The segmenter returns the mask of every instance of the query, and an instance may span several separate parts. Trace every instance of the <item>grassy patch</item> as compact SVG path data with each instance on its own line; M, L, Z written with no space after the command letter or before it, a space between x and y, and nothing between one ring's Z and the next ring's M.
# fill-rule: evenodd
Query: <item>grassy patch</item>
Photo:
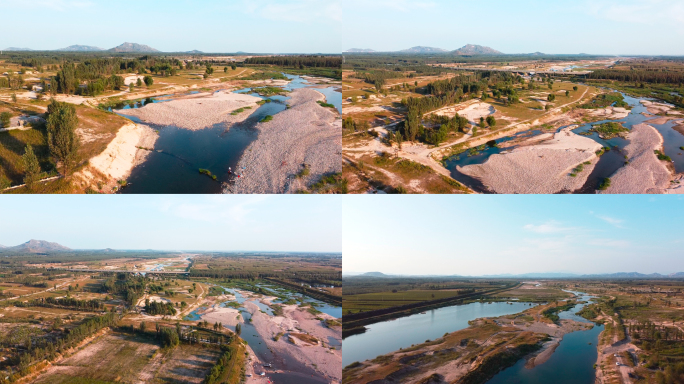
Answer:
M265 116L260 122L262 123L269 122L273 120L273 116L269 115Z
M617 137L624 137L629 131L629 129L625 128L622 124L614 122L609 122L598 125L594 125L589 131L598 133L599 137L603 139L611 139Z

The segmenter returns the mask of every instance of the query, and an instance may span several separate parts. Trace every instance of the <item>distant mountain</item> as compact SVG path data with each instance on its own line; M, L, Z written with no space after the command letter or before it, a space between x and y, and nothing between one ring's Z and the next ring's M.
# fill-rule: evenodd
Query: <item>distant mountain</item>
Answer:
M353 48L348 50L344 52L348 53L372 53L377 51L370 49L363 49Z
M358 276L373 277L387 277L389 276L380 272L368 272L360 275Z
M197 50L194 50L185 52L183 53L192 54L203 54L204 52Z
M41 240L35 240L31 240L18 246L4 248L5 250L28 253L39 253L61 251L69 251L70 248L61 245L57 243L54 243Z
M70 46L65 48L57 49L57 51L81 52L86 52L103 51L104 49L97 47L93 46L81 45L72 45Z
M503 53L488 47L477 45L468 44L452 52L456 55L469 55L473 56L480 55L497 55Z
M524 274L508 274L490 275L486 275L480 276L486 278L524 278L528 279L549 278L572 278L579 277L579 275L568 273L526 273Z
M439 48L430 47L422 46L417 46L411 48L399 51L399 52L404 53L440 53L447 52L449 51Z
M7 247L3 245L0 245L0 249L5 248Z
M7 51L32 51L32 49L26 48L9 47L3 50Z
M544 53L540 52L536 52L529 54L532 56L541 56L545 55Z
M143 53L148 52L161 52L146 45L126 42L118 46L108 50L108 51L113 52L139 52Z

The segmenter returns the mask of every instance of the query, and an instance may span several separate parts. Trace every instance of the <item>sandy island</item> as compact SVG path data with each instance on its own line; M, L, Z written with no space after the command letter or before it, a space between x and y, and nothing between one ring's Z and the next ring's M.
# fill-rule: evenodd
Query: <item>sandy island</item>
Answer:
M341 120L336 110L320 106L316 101L325 101L325 96L313 89L301 88L292 92L288 101L290 108L275 115L272 121L258 124L256 128L259 132L258 138L245 151L238 164L238 169L243 170L243 176L227 189L227 193L295 193L305 185L318 181L323 175L342 172L342 159ZM303 163L309 167L309 175L300 179L295 177L303 168Z
M493 155L484 163L456 168L459 172L478 179L491 190L497 193L512 194L534 193L549 194L577 190L583 186L595 164L597 157L596 153L602 146L594 140L575 134L572 130L577 126L570 126L554 134L545 134L529 139L543 142L530 145L523 144L511 151ZM571 176L573 169L584 162L592 162L584 166L583 171L576 173L575 177Z
M627 155L629 162L610 177L611 185L601 193L616 194L654 194L665 193L670 186L671 175L666 162L659 160L654 152L656 150L662 150L663 138L655 128L646 124L639 124L632 127L631 131L626 137L631 141L624 149Z
M257 108L260 98L244 94L237 94L226 91L219 91L214 93L201 93L165 102L149 104L141 108L126 110L125 114L129 116L135 116L148 123L162 126L171 125L184 129L197 130L208 128L220 123L234 123L243 121ZM235 115L230 114L241 108L252 108Z

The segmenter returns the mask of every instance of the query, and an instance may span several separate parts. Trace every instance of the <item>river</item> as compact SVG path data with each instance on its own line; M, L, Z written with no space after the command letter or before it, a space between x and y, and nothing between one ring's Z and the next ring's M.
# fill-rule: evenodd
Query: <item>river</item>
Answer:
M454 332L469 327L468 322L477 318L492 317L497 317L521 312L536 304L513 302L501 302L483 303L478 302L469 304L450 306L432 310L422 313L373 324L366 326L366 332L345 338L343 342L343 367L355 362L360 362L404 348L441 337L446 333Z
M594 194L603 179L611 176L625 164L623 148L629 144L629 140L618 137L608 140L600 139L596 132L585 135L606 147L613 149L605 153L599 160L584 186L573 193ZM487 161L491 155L502 153L502 148L488 147L469 156L468 151L451 157L446 160L446 168L449 169L453 178L479 192L489 192L479 180L470 177L460 172L455 168L473 164L481 164ZM676 124L671 120L664 124L655 124L651 122L646 123L657 129L664 139L664 153L673 159L676 172L684 172L684 151L679 148L684 146L684 136L672 128ZM632 107L627 118L605 120L584 124L572 131L578 134L587 132L595 125L607 122L621 122L625 128L631 129L635 125L643 123L654 118L641 115L648 110L638 101L643 100L653 101L653 99L643 98L635 98L622 93L626 103ZM498 145L515 139L536 136L545 132L541 130L533 129L495 140ZM512 150L514 146L504 150Z
M270 101L258 107L244 122L231 125L221 123L199 130L182 129L172 125L166 126L159 126L142 122L136 117L126 115L126 109L143 108L146 104L173 101L177 95L169 95L149 98L133 104L122 104L114 108L114 112L135 122L146 124L158 131L159 135L154 147L145 161L133 169L127 180L129 184L119 192L123 193L186 194L190 193L213 194L223 193L223 184L233 182L234 175L229 172L229 168L236 169L238 162L246 148L257 138L256 124L267 115L274 115L285 110L288 97L279 95L264 97L251 93L251 87L234 91L238 93L248 93ZM290 81L282 88L291 91L299 88L314 87L326 96L326 101L341 111L341 94L336 87L328 87L314 86L300 76L284 74ZM198 172L200 168L208 170L217 177L217 181Z
M271 364L273 368L255 367L256 372L264 371L274 382L288 384L313 384L328 383L320 375L294 358L293 356L276 354L268 347L265 341L250 321L252 315L241 305L238 309L244 321L241 325L241 336L250 346L261 362ZM234 296L237 303L243 305L248 302L255 304L259 309L269 316L274 316L272 309L255 298L250 299L241 294L239 290L223 287L226 293ZM201 307L185 316L184 321L201 321L201 313L209 308ZM323 311L323 309L333 311L339 308L339 313L341 318L341 307L333 307L322 302L325 306L316 304L317 309ZM311 298L291 293L291 298L300 297L309 303L322 303ZM339 340L329 339L330 347L339 348ZM275 290L273 286L256 284L260 287ZM236 327L224 325L224 326L234 332ZM281 371L280 373L273 373L273 369ZM224 308L227 302L220 304Z
M504 370L486 383L488 384L544 384L548 383L561 384L593 384L595 380L595 371L594 366L598 356L597 347L599 334L603 331L604 325L595 325L591 330L577 331L565 335L556 350L546 362L531 369L525 368L526 360L522 359L513 366ZM567 311L562 312L558 315L562 319L568 319L586 323L592 323L576 314L587 304L580 304ZM579 300L589 302L591 296L578 292L571 292L578 296Z

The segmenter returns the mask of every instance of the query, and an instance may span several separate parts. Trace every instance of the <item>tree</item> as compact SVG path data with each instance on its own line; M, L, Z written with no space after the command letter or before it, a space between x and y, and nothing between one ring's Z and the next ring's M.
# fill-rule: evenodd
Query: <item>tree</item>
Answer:
M141 87L143 84L141 79L139 77L138 79L137 77L136 86Z
M547 99L549 102L553 102L555 99L555 95L553 94L549 94L547 98Z
M241 324L237 323L235 329L235 333L239 336L241 333Z
M11 121L10 122L11 117L11 113L9 112L2 112L0 115L0 127L2 128L6 128L10 127Z
M568 96L569 98L570 92L566 90L565 94L567 98Z
M11 186L11 182L4 174L0 174L0 193Z
M495 117L490 115L486 119L487 124L491 127L493 127L497 124L496 123Z
M573 90L576 91L578 90L578 87L577 86L573 86Z
M134 85L132 81L129 85L129 91L132 92L134 91Z
M143 321L141 321L140 326L140 330L143 334L146 330L146 323Z
M29 143L26 147L24 155L22 157L22 163L25 171L24 182L28 190L32 190L34 185L40 178L41 169L38 160L33 151L32 147Z
M228 67L224 67L224 73L227 73Z
M12 93L11 96L11 100L15 103L17 102L17 98L16 93Z
M75 107L70 104L53 100L48 107L47 116L47 122L48 142L50 153L54 158L56 162L61 162L64 174L67 175L76 161L77 153L80 143L76 130L78 119Z
M144 80L145 85L149 87L149 86L153 85L154 81L152 77L148 75L146 75L143 80Z
M231 68L233 71L236 70L237 67L236 64L232 64L231 67Z

